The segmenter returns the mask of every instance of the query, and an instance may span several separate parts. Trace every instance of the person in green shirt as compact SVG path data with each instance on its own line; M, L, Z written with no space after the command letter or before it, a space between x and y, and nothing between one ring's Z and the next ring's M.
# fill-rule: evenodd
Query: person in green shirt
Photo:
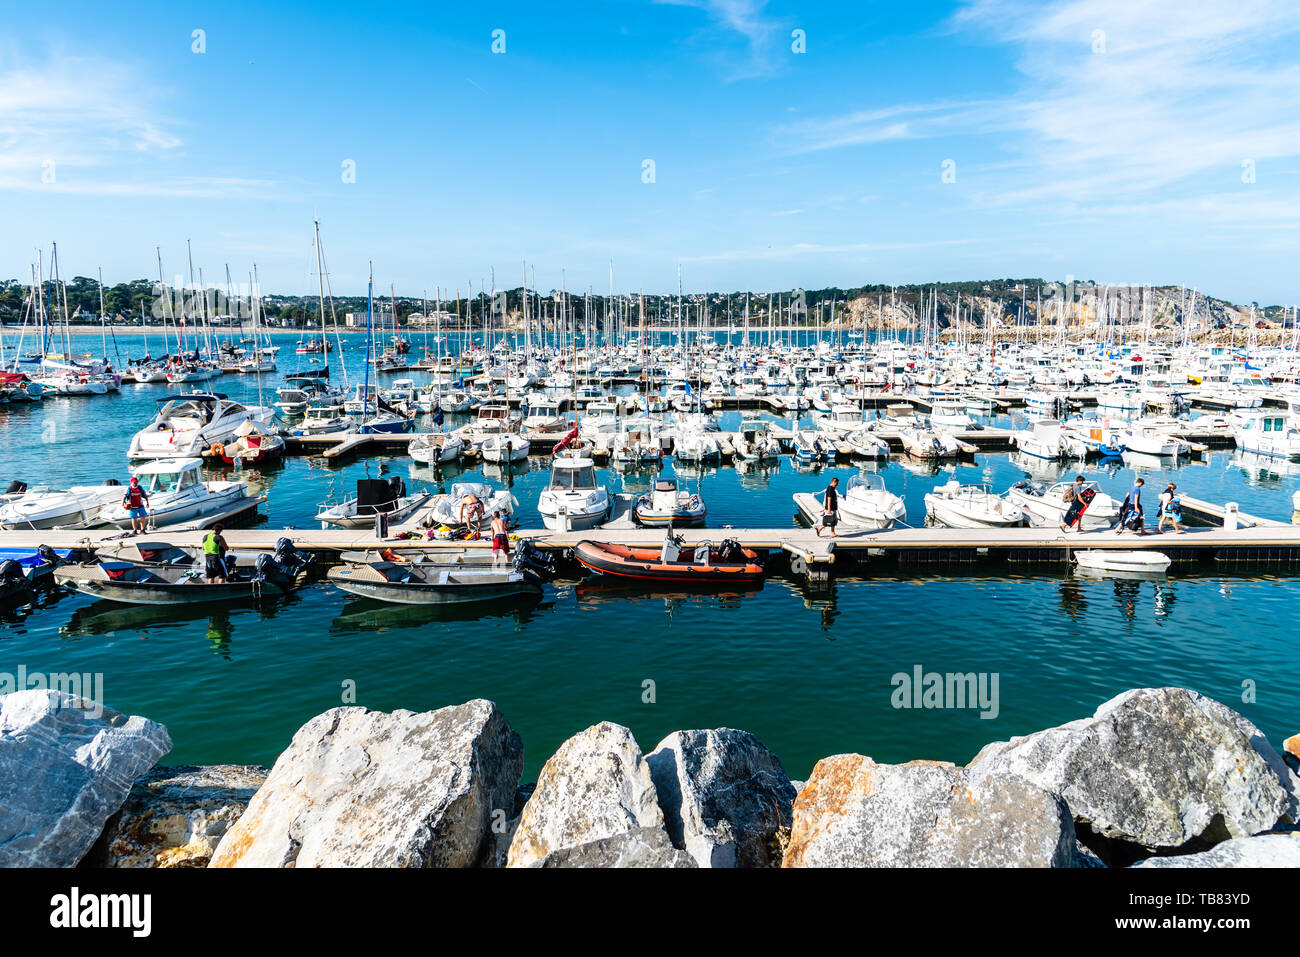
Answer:
M227 584L227 571L225 561L225 556L228 546L222 534L224 530L223 525L218 522L204 538L202 544L205 561L205 571L208 584Z

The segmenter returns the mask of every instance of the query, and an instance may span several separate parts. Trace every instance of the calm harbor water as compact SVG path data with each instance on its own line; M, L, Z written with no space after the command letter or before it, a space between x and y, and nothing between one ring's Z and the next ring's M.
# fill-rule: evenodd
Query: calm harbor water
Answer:
M1249 576L1203 566L1160 582L1094 581L1063 574L1008 575L999 566L906 578L893 566L865 566L839 577L829 593L806 593L796 581L772 578L760 590L739 594L679 593L568 578L548 586L541 604L453 614L360 601L322 582L264 606L193 611L122 606L74 595L50 596L29 607L0 609L0 672L101 672L107 706L165 722L176 746L166 763L272 762L304 720L341 702L345 683L355 682L357 703L376 709L430 709L482 696L496 701L524 739L530 776L567 736L601 719L627 724L646 751L673 729L730 726L751 730L783 759L792 777L803 778L820 756L854 750L887 762L929 758L966 762L985 743L1088 715L1104 700L1129 687L1170 684L1191 687L1223 701L1249 717L1274 741L1300 730L1300 676L1292 666L1300 585L1280 568ZM65 485L125 477L128 436L146 423L166 385L124 385L119 395L88 399L52 398L39 405L0 407L0 479ZM540 458L523 467L425 470L402 458L376 457L328 467L304 458L242 477L270 496L263 523L309 528L319 502L350 494L358 478L401 474L412 488L474 479L512 485L524 526L540 525L535 501L548 476ZM670 459L663 470L703 493L712 525L786 526L793 522L792 492L823 489L832 474L847 480L853 465L798 471L791 463L745 472L729 467L675 472ZM1167 478L1193 497L1238 502L1244 511L1288 521L1300 466L1223 452L1173 468L1155 461L1146 473L1150 501ZM979 711L894 709L891 677L920 665L925 671L998 673L998 716L982 720ZM1030 471L1004 453L940 470L896 460L877 468L891 490L905 498L911 523L924 519L923 494L951 477L1003 489ZM1134 475L1129 467L1053 466L1028 462L1038 480L1082 471L1120 498ZM204 386L255 401L256 378L228 376ZM613 492L647 487L652 476L602 471ZM291 340L281 339L280 375L296 370ZM1243 682L1253 682L1256 699L1243 703ZM267 376L263 398L271 403L275 382ZM354 379L362 366L350 355Z

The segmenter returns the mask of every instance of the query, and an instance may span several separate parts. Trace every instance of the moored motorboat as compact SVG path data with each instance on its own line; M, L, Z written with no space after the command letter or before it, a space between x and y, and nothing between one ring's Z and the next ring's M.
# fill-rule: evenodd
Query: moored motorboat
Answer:
M88 528L105 523L101 515L105 508L120 500L124 490L118 483L112 481L98 486L74 486L64 491L52 490L45 486L26 488L23 492L0 505L0 529L75 529Z
M156 605L180 605L224 601L250 600L285 594L297 585L306 566L304 556L291 548L286 551L277 550L275 555L259 555L253 567L247 570L229 569L237 577L228 579L223 583L208 583L202 567L182 564L167 565L109 561L61 567L54 571L55 582L92 597L133 604Z
M938 486L924 496L927 513L938 524L953 528L972 528L1011 527L1023 524L1025 520L1024 511L1020 506L994 493L990 485L962 485L955 480Z
M372 525L378 515L385 514L390 523L401 523L430 498L428 493L407 495L404 482L399 475L386 479L362 479L357 481L357 497L337 504L324 504L316 516L322 527L360 528Z
M1091 549L1075 552L1074 558L1081 570L1155 574L1166 573L1173 560L1163 552L1148 550Z
M895 523L906 519L906 507L902 498L888 491L881 477L870 473L860 473L849 478L845 491L839 496L838 507L841 519L845 525L876 530L890 529Z
M637 497L634 502L632 513L634 521L639 525L649 527L677 526L682 527L703 526L708 509L700 496L678 488L676 481L671 479L660 479L655 482L652 490Z
M555 531L578 531L590 529L604 522L610 512L611 500L608 490L597 482L593 460L579 455L557 455L552 462L551 477L547 488L540 494L537 507L546 528Z
M486 601L498 601L523 597L541 597L546 558L540 565L533 560L533 550L519 547L512 563L497 565L482 562L462 563L404 560L395 553L388 553L394 560L383 558L363 563L348 563L332 569L327 573L327 580L342 590L360 596L398 604L447 604Z
M223 517L245 505L251 506L264 499L250 495L243 482L215 480L204 483L201 472L202 461L196 457L178 460L162 460L151 462L134 470L134 475L140 479L141 488L148 497L147 520L150 528L161 528ZM128 509L120 503L105 507L101 514L105 521L120 528L131 528L132 520Z

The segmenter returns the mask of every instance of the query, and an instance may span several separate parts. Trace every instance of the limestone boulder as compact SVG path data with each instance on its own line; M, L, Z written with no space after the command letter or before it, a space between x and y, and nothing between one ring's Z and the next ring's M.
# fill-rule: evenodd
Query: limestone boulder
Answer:
M663 818L648 766L629 728L603 721L566 740L540 771L536 788L525 804L508 852L508 867L525 867L540 863L550 854L642 828L663 828Z
M1300 832L1262 834L1252 837L1232 839L1219 844L1207 851L1183 855L1148 858L1137 863L1133 867L1152 868L1300 868Z
M666 832L660 828L639 828L573 847L560 849L551 853L531 866L550 869L561 868L654 868L687 869L699 866L689 854L674 847Z
M747 731L724 729L678 731L665 737L646 759L664 817L665 828L674 847L687 851L700 867L780 867L782 852L789 835L796 791L779 759Z
M1251 835L1296 821L1300 782L1254 724L1227 707L1196 692L1176 687L1130 690L1103 704L1092 717L985 747L968 766L973 775L1017 776L1061 796L1069 806L1082 840L1110 864L1127 864L1134 858L1174 850L1202 850L1226 839Z
M127 716L77 696L51 690L25 690L0 696L0 867L70 867L80 863L100 835L109 817L122 806L135 780L171 750L172 743L164 726L140 716Z
M523 745L495 704L481 699L424 713L399 710L388 714L358 707L333 709L312 719L299 730L235 825L221 838L210 867L465 867L477 865L486 851L492 820L510 816L523 765Z
M792 832L783 860L784 867L1078 867L1077 841L1068 810L1058 797L1018 777L980 777L946 762L915 761L900 765L880 764L863 755L847 754L820 760L794 803Z

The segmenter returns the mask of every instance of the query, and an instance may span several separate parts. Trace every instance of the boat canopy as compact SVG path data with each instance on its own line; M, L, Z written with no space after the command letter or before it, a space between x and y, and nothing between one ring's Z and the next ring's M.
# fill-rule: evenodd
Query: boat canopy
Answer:
M209 401L228 400L228 395L220 393L203 393L195 392L193 393L183 393L170 395L157 398L155 401L160 404L175 401L184 401L188 400L205 401Z

